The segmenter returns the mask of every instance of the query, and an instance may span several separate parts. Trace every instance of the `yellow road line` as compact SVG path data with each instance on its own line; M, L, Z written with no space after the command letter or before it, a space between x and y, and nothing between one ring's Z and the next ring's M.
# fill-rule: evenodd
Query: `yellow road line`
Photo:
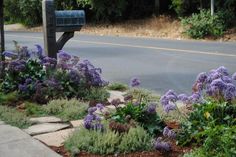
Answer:
M158 47L152 46L138 45L126 44L122 44L107 42L96 42L94 41L78 40L73 39L69 41L76 42L89 44L104 45L109 45L114 46L127 47L136 48L149 49L158 50L169 51L177 53L179 52L191 54L195 54L212 55L217 56L232 57L236 57L236 55L234 54L227 54L219 52L215 52L199 51L194 50L178 49L170 48ZM23 36L21 36L19 37L22 37L36 39L44 39L41 37ZM14 35L5 35L8 36L14 37L18 37L20 36Z

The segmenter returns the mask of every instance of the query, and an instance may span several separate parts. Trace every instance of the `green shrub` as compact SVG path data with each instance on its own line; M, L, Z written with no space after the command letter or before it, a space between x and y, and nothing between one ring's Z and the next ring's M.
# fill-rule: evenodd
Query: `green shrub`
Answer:
M19 22L27 26L34 26L38 25L42 23L42 5L41 0L6 0L4 2L6 14L7 17L10 18L10 21L15 22Z
M123 135L122 139L121 140L120 145L118 147L119 151L122 152L126 153L138 151L148 151L152 149L152 145L151 141L152 137L141 127L137 126L139 127L134 128L130 128L128 133Z
M236 105L229 105L226 103L221 104L213 102L209 102L204 104L199 105L195 105L193 110L190 114L187 121L183 122L181 125L181 130L178 135L178 143L182 145L184 145L195 142L197 144L202 144L203 140L204 142L207 137L205 133L204 135L203 132L209 128L213 127L217 125L234 126L236 123L235 114L236 116Z
M75 99L68 100L64 99L57 99L59 100L54 100L50 101L47 105L43 106L43 109L46 114L50 115L54 115L59 117L66 121L80 119L84 117L86 115L88 107L88 104L84 102L80 102L79 100Z
M9 94L1 93L0 91L0 105L15 105L13 103L17 102L19 100L19 96L18 96L17 92L7 93Z
M25 102L25 112L27 116L42 116L46 115L46 114L42 106L41 105L29 102Z
M108 99L110 95L105 88L98 88L94 87L96 88L93 87L86 91L85 100L90 100L95 101L100 103L105 102L107 101L107 97Z
M82 151L85 151L91 153L104 155L111 154L120 153L124 153L136 151L146 151L151 149L151 138L143 128L139 127L135 128L133 128L127 133L123 135L124 134L119 134L107 129L104 132L92 130L88 130L84 128L81 128L75 132L73 134L65 143L65 145L66 149L73 153L78 153Z
M107 88L109 89L107 90L113 90L122 91L126 91L128 88L128 86L124 84L120 83L116 83L118 82L110 84L109 84Z
M139 104L127 103L125 107L117 107L115 113L111 115L111 119L116 121L117 122L125 124L125 123L129 123L130 120L133 120L139 123L139 125L143 126L151 135L156 135L161 132L164 127L164 126L163 122L159 116L156 112L156 105L152 103L148 104L143 103Z
M204 142L202 146L189 153L183 156L186 157L200 157L198 156L210 157L214 156L219 157L226 156L224 157L229 157L236 156L236 147L235 149L236 141L236 128L235 126L231 127L228 127L223 125L219 125L212 128L209 128L202 133L203 135L204 133L207 137Z
M209 35L217 37L218 36L222 36L227 27L226 23L225 22L225 18L220 18L222 17L221 14L223 13L217 13L214 15L212 17L210 11L205 10L201 10L199 14L192 14L192 16L188 18L183 18L181 21L184 28L184 33L193 38L203 38Z
M140 88L132 88L128 90L126 95L124 96L132 96L133 99L140 100L138 99L142 98L142 101L149 102L155 102L159 101L160 97L159 95L152 91L146 89Z
M17 109L10 108L6 106L1 106L0 104L0 119L6 123L7 124L21 128L26 128L30 126L31 124L29 120L25 114L16 110Z

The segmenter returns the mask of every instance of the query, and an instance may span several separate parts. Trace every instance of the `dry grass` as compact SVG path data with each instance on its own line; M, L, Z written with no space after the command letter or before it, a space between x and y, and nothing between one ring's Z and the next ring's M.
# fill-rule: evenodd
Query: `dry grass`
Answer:
M162 15L158 17L154 16L150 18L139 20L130 20L122 23L108 24L93 24L89 23L84 26L80 32L80 33L87 34L104 35L123 36L156 38L182 39L189 39L188 37L182 34L183 31L180 20L167 16ZM25 31L42 32L42 26L31 28L26 28L23 26L19 24L15 24L11 25L6 25L4 30ZM210 37L203 39L206 40L230 41L236 41L236 28L235 28L228 30L223 37L215 39L215 38Z
M124 36L144 37L148 37L169 38L174 38L174 39L183 37L182 33L181 35L182 29L180 23L180 21L172 18L168 16L160 16L158 17L154 17L142 20L131 20L123 23L119 23L108 25L93 25L89 24L84 27L81 31L81 32L89 34L107 35Z

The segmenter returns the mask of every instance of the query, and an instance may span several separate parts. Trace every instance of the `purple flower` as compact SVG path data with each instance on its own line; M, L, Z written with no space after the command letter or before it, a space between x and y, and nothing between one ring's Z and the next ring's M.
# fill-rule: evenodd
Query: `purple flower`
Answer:
M18 56L13 52L9 51L8 51L4 51L3 54L5 57L13 58Z
M169 130L169 131L167 136L172 139L175 139L176 138L176 134L173 130Z
M169 104L171 103L167 104L168 105L164 106L164 110L167 114L168 113L171 111L176 109L176 105L174 104Z
M226 101L230 101L234 99L235 99L236 93L236 86L234 84L230 83L228 83L225 91L224 92L224 99L225 97Z
M163 131L163 136L173 139L175 139L176 135L176 133L172 130L171 130L167 127L165 127Z
M63 61L69 61L71 58L71 56L64 51L62 50L60 50L58 54L59 55L59 59L61 59Z
M32 81L32 79L31 78L27 78L25 81L26 84L30 84Z
M104 108L104 105L100 103L99 102L96 106L101 112Z
M139 86L141 82L138 78L135 77L131 79L130 84L131 87L135 87Z
M38 44L35 45L35 46L37 49L37 56L41 59L43 56L43 48Z
M166 96L171 95L172 95L176 97L177 99L177 94L173 91L175 90L168 90L165 95L168 95Z
M167 137L170 130L168 127L165 127L163 131L163 136Z
M176 95L168 95L167 94L166 99L173 102L176 102L178 99Z
M168 100L166 95L163 95L160 99L160 101L162 105L163 106L164 106L168 105L169 101L170 100Z
M79 73L75 70L71 70L69 73L69 77L72 82L76 83L80 83L80 78Z
M232 83L232 79L228 76L223 76L222 79L225 83Z
M27 89L27 85L23 84L20 84L18 87L21 92L27 92L28 88Z
M223 66L222 66L217 69L215 70L225 76L228 76L229 74L227 69Z
M232 79L235 80L236 80L236 72L232 75Z
M153 103L150 103L147 108L147 112L150 114L155 114L156 112L156 108L157 104Z
M205 82L207 78L207 73L205 72L200 73L197 77L196 82L202 83L206 83Z
M178 96L178 100L183 101L181 102L187 103L189 100L188 96L185 94L181 94L179 95Z
M220 89L218 90L223 91L224 90L226 86L224 82L223 83L222 79L215 79L217 80L213 80L211 84L209 85L214 88L215 87L217 87L217 89Z
M199 103L201 98L201 94L199 93L194 93L188 98L189 100L192 104L197 103Z
M88 110L89 115L90 114L92 114L98 109L96 107L90 107Z
M154 148L157 150L164 151L170 151L171 149L171 147L169 143L161 141L158 139L157 139L154 144Z
M47 57L43 57L42 60L42 64L48 68L55 68L57 63L57 60L55 58Z

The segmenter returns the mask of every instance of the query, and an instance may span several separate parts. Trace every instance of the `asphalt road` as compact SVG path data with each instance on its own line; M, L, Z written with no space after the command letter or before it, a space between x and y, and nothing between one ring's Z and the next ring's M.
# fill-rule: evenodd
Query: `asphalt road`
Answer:
M160 39L152 39L125 37L101 36L77 34L74 38L69 41L63 49L71 54L80 56L83 59L88 59L98 67L103 68L103 77L111 82L117 82L129 83L130 78L135 76L139 78L142 83L141 87L153 90L159 93L163 93L169 89L173 89L180 93L183 92L191 92L192 83L193 83L198 73L222 66L227 67L230 73L236 72L236 42L211 42L189 41L183 41ZM16 32L6 32L6 49L10 50L13 49L13 44L12 40L16 40L21 45L33 48L34 44L39 44L43 45L43 40L42 33Z

